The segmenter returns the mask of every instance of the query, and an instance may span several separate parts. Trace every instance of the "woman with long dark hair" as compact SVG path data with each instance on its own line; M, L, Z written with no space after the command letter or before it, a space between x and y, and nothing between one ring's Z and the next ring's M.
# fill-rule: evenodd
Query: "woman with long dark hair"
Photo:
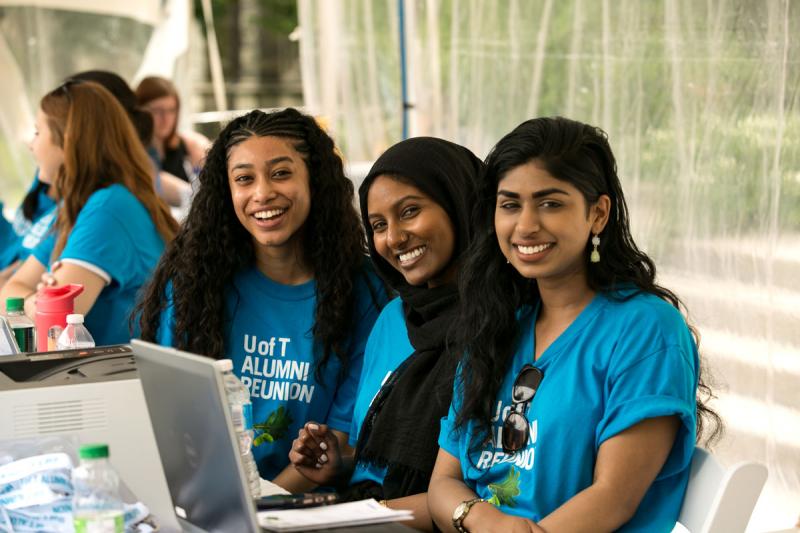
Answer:
M344 176L342 161L331 139L310 116L288 109L270 114L255 110L230 122L211 146L190 212L175 240L166 250L138 308L142 338L214 358L232 358L235 372L250 390L256 434L253 452L261 475L294 492L310 488L310 483L292 468L286 468L292 439L309 419L317 420L331 427L342 445L346 444L366 339L386 297L380 282L369 267L363 230L353 203L353 183Z
M442 422L439 454L428 494L433 519L443 530L474 531L670 531L676 522L686 487L692 455L706 415L718 422L718 417L700 400L708 390L701 380L696 339L681 313L678 297L656 283L653 261L637 247L631 236L627 209L609 143L601 129L562 118L543 118L526 121L498 142L487 159L487 173L477 211L478 236L461 271L462 313L457 325L463 356L450 412Z
M69 80L42 98L36 121L37 131L31 144L42 181L52 185L58 206L53 232L40 242L2 290L0 297L16 296L26 298L25 312L33 318L36 308L36 288L43 275L57 260L62 266L51 274L55 284L80 283L85 287L75 302L75 312L86 315L86 324L98 345L117 344L129 341L128 318L139 290L148 278L166 244L175 234L178 225L156 193L151 172L151 165L132 123L119 101L106 89L97 83L78 80Z
M457 359L447 348L448 329L458 312L457 276L462 256L474 236L469 217L483 164L468 149L441 139L419 136L394 145L378 158L359 189L361 209L373 263L383 279L400 295L383 309L367 343L364 368L355 405L350 441L355 450L341 450L324 426L307 424L294 444L290 458L300 472L318 484L340 484L349 499L375 497L391 507L414 510L414 527L429 530L432 526L425 496L438 449L436 437L441 417L447 415Z

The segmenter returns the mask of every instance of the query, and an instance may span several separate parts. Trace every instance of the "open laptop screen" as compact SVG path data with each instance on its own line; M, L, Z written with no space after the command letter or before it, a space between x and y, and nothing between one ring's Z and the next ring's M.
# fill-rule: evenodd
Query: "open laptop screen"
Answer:
M4 317L0 316L0 356L9 355L13 355L19 353L19 349L16 343L12 329Z
M258 531L254 506L245 482L236 439L228 410L221 376L211 359L136 340L131 343L168 486L178 518L204 530L225 532Z

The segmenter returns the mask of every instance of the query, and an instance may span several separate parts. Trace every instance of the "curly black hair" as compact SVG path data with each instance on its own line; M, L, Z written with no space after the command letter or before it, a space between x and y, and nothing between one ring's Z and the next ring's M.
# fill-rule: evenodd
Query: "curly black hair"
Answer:
M315 344L322 348L316 359L317 376L333 353L347 367L346 343L355 312L354 283L367 262L365 238L354 202L354 186L344 173L342 161L332 140L312 117L291 108L267 114L256 110L234 120L225 127L210 149L204 166L199 175L199 188L179 233L165 251L134 313L138 317L142 339L154 341L158 332L160 319L171 295L175 318L174 341L177 348L219 359L225 357L223 326L225 315L225 295L236 273L255 264L254 240L236 217L228 181L227 161L231 148L249 138L271 136L288 139L303 157L308 169L311 194L311 210L304 224L302 248L303 258L313 269L317 299L313 330Z
M465 354L460 383L463 388L464 398L456 423L464 427L468 420L476 420L475 442L489 435L494 402L519 339L519 330L515 313L520 305L534 303L539 297L536 281L524 277L508 265L498 247L494 224L498 183L510 170L534 160L551 175L576 187L582 193L588 207L597 202L601 195L608 195L611 201L610 213L599 248L603 261L589 265L590 240L586 244L586 268L589 287L596 292L611 292L623 285L634 285L640 291L658 296L683 312L685 308L673 292L655 283L656 269L654 262L637 247L630 232L628 211L617 171L616 162L605 133L601 129L560 117L527 120L501 139L489 154L485 176L474 213L474 223L481 228L467 253L461 272L459 287L462 300L472 302L463 307L455 331L467 333L458 342L460 352ZM709 429L706 442L711 443L720 436L723 426L719 415L706 404L714 395L700 370L697 399L697 436L699 441L705 429ZM690 326L691 333L699 345L697 331Z

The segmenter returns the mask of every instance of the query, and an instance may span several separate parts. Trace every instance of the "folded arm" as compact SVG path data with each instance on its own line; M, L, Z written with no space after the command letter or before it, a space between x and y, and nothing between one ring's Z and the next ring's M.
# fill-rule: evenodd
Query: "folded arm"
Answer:
M84 286L83 292L75 299L74 312L86 315L91 309L106 284L106 280L98 274L82 266L64 261L59 268L50 274L52 278L52 285L62 285L72 283L78 283ZM33 256L30 256L12 276L0 292L0 298L4 309L6 297L25 297L25 311L28 316L34 318L36 309L35 302L37 288L47 271L46 267Z
M664 465L676 438L680 423L678 416L666 416L644 420L607 440L599 447L592 485L581 491L536 524L529 520L504 514L494 506L484 503L476 504L462 524L470 533L499 531L564 532L591 532L614 531L630 520L634 515L642 499ZM459 503L475 497L475 493L464 484L459 459L440 449L429 490L429 506L433 519L443 531L455 531L452 525L452 514Z

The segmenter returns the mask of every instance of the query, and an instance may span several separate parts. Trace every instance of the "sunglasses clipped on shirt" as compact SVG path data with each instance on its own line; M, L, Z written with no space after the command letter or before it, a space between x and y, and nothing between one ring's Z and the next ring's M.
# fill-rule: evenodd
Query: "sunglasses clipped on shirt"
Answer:
M520 371L515 380L512 389L512 406L504 418L502 427L501 440L503 451L508 454L513 454L527 446L529 438L529 428L530 424L525 414L533 399L543 379L544 375L543 370L527 363Z

